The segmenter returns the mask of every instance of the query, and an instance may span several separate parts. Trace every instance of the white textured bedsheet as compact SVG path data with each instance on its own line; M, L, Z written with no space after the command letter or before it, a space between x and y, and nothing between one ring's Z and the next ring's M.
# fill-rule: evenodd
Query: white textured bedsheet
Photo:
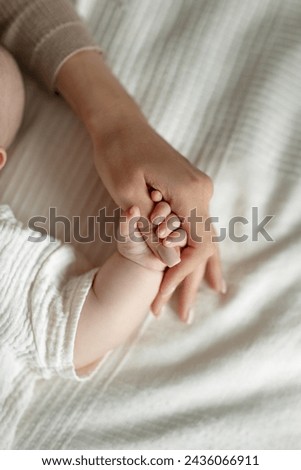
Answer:
M82 0L77 2L80 13L84 15L94 36L106 52L108 63L140 105L152 124L172 145L213 178L215 185L211 214L220 217L219 226L227 226L232 216L251 217L252 207L259 207L259 217L275 215L266 228L275 241L269 243L260 236L258 241L234 242L227 238L221 245L224 270L229 289L225 298L219 298L205 286L200 289L193 326L185 326L177 318L171 306L159 321L149 317L139 334L127 347L114 352L91 381L79 384L61 380L37 382L32 403L24 412L12 447L22 449L286 449L300 449L301 443L301 217L301 2L292 0ZM49 206L56 207L59 215L94 215L105 205L114 206L93 169L90 144L86 133L59 97L48 95L27 79L28 96L26 116L20 134L10 153L9 163L0 176L0 202L9 203L18 217L25 222L33 215L47 215ZM94 265L101 264L108 255L108 245L96 242L79 246Z

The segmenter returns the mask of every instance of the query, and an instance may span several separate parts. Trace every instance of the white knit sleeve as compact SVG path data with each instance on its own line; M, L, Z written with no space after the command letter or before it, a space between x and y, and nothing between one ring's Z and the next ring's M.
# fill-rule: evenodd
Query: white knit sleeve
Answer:
M29 241L29 236L34 233L24 227L14 219L13 215L7 206L0 206L0 344L6 345L25 366L45 378L49 378L55 375L80 380L74 369L73 362L73 352L77 327L83 304L92 284L97 269L91 269L87 272L77 275L86 265L76 254L73 249L58 242L51 242L48 238L42 242Z

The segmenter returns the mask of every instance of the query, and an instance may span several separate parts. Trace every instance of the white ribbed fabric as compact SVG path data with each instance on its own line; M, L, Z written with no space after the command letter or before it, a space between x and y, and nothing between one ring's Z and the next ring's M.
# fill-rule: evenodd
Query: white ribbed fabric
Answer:
M221 245L225 276L229 285L228 295L221 300L204 286L197 300L194 325L186 327L178 321L172 307L158 322L150 318L131 346L113 353L92 380L81 384L57 378L39 381L35 386L31 404L25 411L10 447L26 449L102 449L106 448L185 449L300 449L301 419L300 405L301 379L300 277L301 123L300 105L301 99L301 5L299 1L261 0L163 0L78 0L78 9L86 17L94 37L105 52L108 62L130 92L134 95L152 124L168 141L199 167L211 175L216 183L211 214L220 217L219 226L227 226L231 217L239 215L250 218L253 205L259 207L259 219L268 214L276 215L267 227L275 242L268 243L260 236L257 242L234 243L227 237ZM90 144L84 131L59 98L47 95L28 81L28 101L26 117L17 141L11 150L8 164L0 176L0 202L10 203L17 217L26 222L31 215L48 216L49 206L55 206L59 215L79 215L85 222L87 215L96 215L99 207L113 204L93 170ZM100 264L114 248L96 241L80 247L94 265ZM247 224L246 229L249 235L253 232Z
M1 286L0 295L1 314L0 319L0 351L1 355L0 374L1 382L0 405L0 442L2 448L6 448L10 443L19 420L29 403L34 383L38 376L47 379L56 376L80 380L73 367L73 352L77 325L82 307L95 275L95 269L79 276L74 274L85 265L81 257L77 260L73 249L56 241L50 242L49 237L40 242L31 241L30 237L36 239L36 234L17 222L8 206L0 205L0 264L1 268L0 277Z

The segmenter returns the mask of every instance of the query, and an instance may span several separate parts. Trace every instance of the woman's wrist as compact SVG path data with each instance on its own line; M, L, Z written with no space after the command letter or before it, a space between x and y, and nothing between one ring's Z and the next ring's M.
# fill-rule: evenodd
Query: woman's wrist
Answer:
M105 63L102 56L96 51L80 51L67 60L62 66L57 75L55 85L56 88L73 110L77 116L81 119L92 139L103 139L124 127L129 119L145 120L145 119L138 106L132 98L121 85Z

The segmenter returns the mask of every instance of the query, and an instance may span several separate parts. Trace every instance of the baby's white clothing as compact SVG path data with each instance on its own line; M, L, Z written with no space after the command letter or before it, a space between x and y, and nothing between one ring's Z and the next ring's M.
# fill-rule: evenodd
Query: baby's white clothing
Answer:
M76 375L73 364L73 352L77 326L83 304L91 286L97 269L92 269L73 248L58 241L52 241L48 238L39 242L31 242L28 238L38 234L24 227L16 220L9 206L0 204L0 277L1 281L0 298L0 426L0 448L8 448L18 423L30 400L35 380L39 378L49 378L57 375L76 380L83 380Z

